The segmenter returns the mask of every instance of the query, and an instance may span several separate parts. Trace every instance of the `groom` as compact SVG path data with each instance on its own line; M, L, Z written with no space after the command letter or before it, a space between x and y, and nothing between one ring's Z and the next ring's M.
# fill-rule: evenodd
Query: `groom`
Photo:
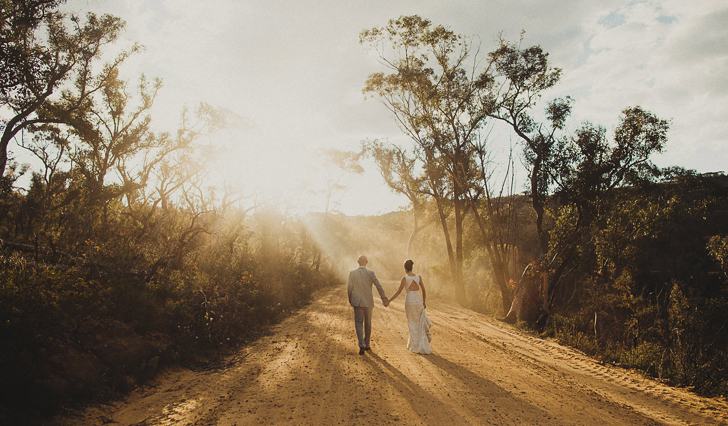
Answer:
M349 301L350 305L354 308L355 318L355 327L358 339L359 349L359 355L364 354L365 350L370 350L371 322L374 303L371 287L374 283L385 307L388 299L374 272L366 268L368 261L367 257L362 255L358 259L359 268L350 271L347 288Z

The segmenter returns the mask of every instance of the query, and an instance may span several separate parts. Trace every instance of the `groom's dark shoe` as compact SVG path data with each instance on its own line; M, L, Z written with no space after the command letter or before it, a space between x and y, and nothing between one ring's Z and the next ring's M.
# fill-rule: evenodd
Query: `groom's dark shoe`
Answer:
M363 355L365 353L365 349L364 347L360 347L359 354L359 355Z
M371 351L371 348L368 346L364 348L366 351Z

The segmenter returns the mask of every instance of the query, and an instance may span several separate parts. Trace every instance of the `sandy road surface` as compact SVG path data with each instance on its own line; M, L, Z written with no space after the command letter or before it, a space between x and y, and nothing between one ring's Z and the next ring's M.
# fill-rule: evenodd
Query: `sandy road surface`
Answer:
M415 355L406 350L407 330L402 296L387 308L375 307L372 351L358 356L353 323L353 310L348 306L344 287L322 292L314 303L277 326L272 334L243 349L225 368L207 372L169 371L114 405L92 408L74 418L57 420L61 425L250 425L267 424L324 425L352 424L473 425L728 425L728 404L722 400L700 398L685 391L670 388L635 373L600 364L568 348L526 334L491 319L432 297L428 301L428 314L433 322L433 355ZM396 282L385 282L387 294L394 293Z

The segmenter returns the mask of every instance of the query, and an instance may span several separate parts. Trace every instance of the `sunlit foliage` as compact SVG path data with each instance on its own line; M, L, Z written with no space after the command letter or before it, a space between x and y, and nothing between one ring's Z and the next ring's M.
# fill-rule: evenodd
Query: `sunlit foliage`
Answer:
M478 61L479 45L470 39L415 15L390 20L386 26L363 30L359 41L373 51L387 71L369 74L363 92L382 101L406 136L413 142L411 149L379 141L363 143L364 151L373 157L388 187L410 199L412 220L407 255L422 258L434 290L457 295L458 302L465 306L506 315L503 321L524 323L610 361L624 364L705 393L726 392L728 342L725 336L726 283L725 175L701 175L677 168L659 169L651 159L666 148L670 123L639 106L624 108L613 131L586 121L573 131L568 121L576 101L569 96L548 100L540 99L561 80L562 70L552 65L548 54L539 46L522 46L524 36L516 43L500 38L494 50ZM493 188L506 188L515 161L500 166L509 172L500 184L493 184L488 166L490 147L504 141L489 140L488 122L504 122L522 144L522 161L529 176L525 196ZM440 219L440 233L427 227L428 218ZM450 239L454 228L455 244Z
M2 39L4 52L14 49L18 57L3 57L2 96L4 127L0 159L0 234L0 341L0 424L10 420L8 410L50 413L63 401L77 396L99 398L130 389L156 373L157 369L175 362L192 362L234 346L264 332L266 327L309 301L315 290L339 282L326 255L303 223L277 206L257 202L226 178L215 176L216 138L234 118L230 112L203 103L192 111L184 109L177 132L154 132L150 110L163 82L140 77L135 88L119 77L119 65L140 47L134 46L94 73L97 60L123 29L123 22L112 16L77 18L54 11L59 2L24 2L39 8L15 39ZM7 146L12 138L39 161L34 170L6 161ZM29 183L21 188L18 179L29 174ZM9 67L28 66L16 75ZM17 50L24 41L32 51Z

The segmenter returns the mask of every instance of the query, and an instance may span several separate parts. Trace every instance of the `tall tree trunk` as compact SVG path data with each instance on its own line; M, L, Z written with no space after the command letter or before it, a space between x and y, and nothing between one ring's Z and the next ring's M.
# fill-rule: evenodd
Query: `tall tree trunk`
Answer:
M538 282L534 280L534 269L538 270L538 262L533 262L526 266L516 287L508 312L502 321L512 324L519 320L527 321L534 316L533 308L535 307L527 303L531 294L538 293ZM542 273L537 275L542 278Z
M454 275L456 265L454 252L453 249L450 234L448 227L447 220L442 203L440 199L436 199L436 203L441 224L443 231L445 237L449 263L450 267L450 272L451 278L455 278L455 273Z
M511 306L512 298L511 290L508 286L510 279L506 264L504 258L507 254L505 252L505 245L494 242L489 236L485 224L482 217L479 212L475 203L471 197L470 201L472 210L482 236L489 258L494 269L494 273L495 279L501 293L503 309L503 313L506 314ZM495 226L492 219L492 215L488 214L491 228Z
M545 255L548 250L548 235L545 231L543 225L545 210L542 201L542 195L539 190L539 185L538 181L541 173L542 164L543 160L540 155L537 155L530 178L531 192L532 206L536 214L536 225L539 244L540 254Z
M455 214L456 236L456 248L455 252L456 256L455 273L455 292L458 303L463 306L467 306L468 302L465 289L463 269L464 258L463 247L463 223L465 215L464 212L464 208L462 200L455 200Z
M568 265L573 259L576 253L577 244L573 243L569 248L567 253L563 258L558 266L550 277L545 277L543 281L541 314L535 325L538 329L545 329L549 325L551 317L551 308L555 292L561 279L565 272Z
M428 226L430 222L429 221L424 224L420 225L419 218L419 213L413 209L413 223L414 221L413 229L409 238L407 248L407 254L410 259L414 257L414 243L415 239L419 232Z
M539 190L539 177L543 163L542 155L537 154L530 175L531 197L532 207L536 215L536 225L539 248L539 256L542 260L548 251L548 234L544 229L544 223L545 209L543 205L543 197ZM530 278L527 273L531 267L536 265L528 265L525 269L517 286L510 309L504 320L511 323L517 320L532 317L537 312L525 312L526 309L538 309L538 306L525 306L524 299L531 288L535 283ZM532 143L530 139L523 135L522 136L527 142ZM541 294L544 295L543 288L548 286L542 283L542 289ZM546 277L542 277L542 281L548 281ZM542 305L549 302L543 301ZM547 273L543 272L540 275Z

